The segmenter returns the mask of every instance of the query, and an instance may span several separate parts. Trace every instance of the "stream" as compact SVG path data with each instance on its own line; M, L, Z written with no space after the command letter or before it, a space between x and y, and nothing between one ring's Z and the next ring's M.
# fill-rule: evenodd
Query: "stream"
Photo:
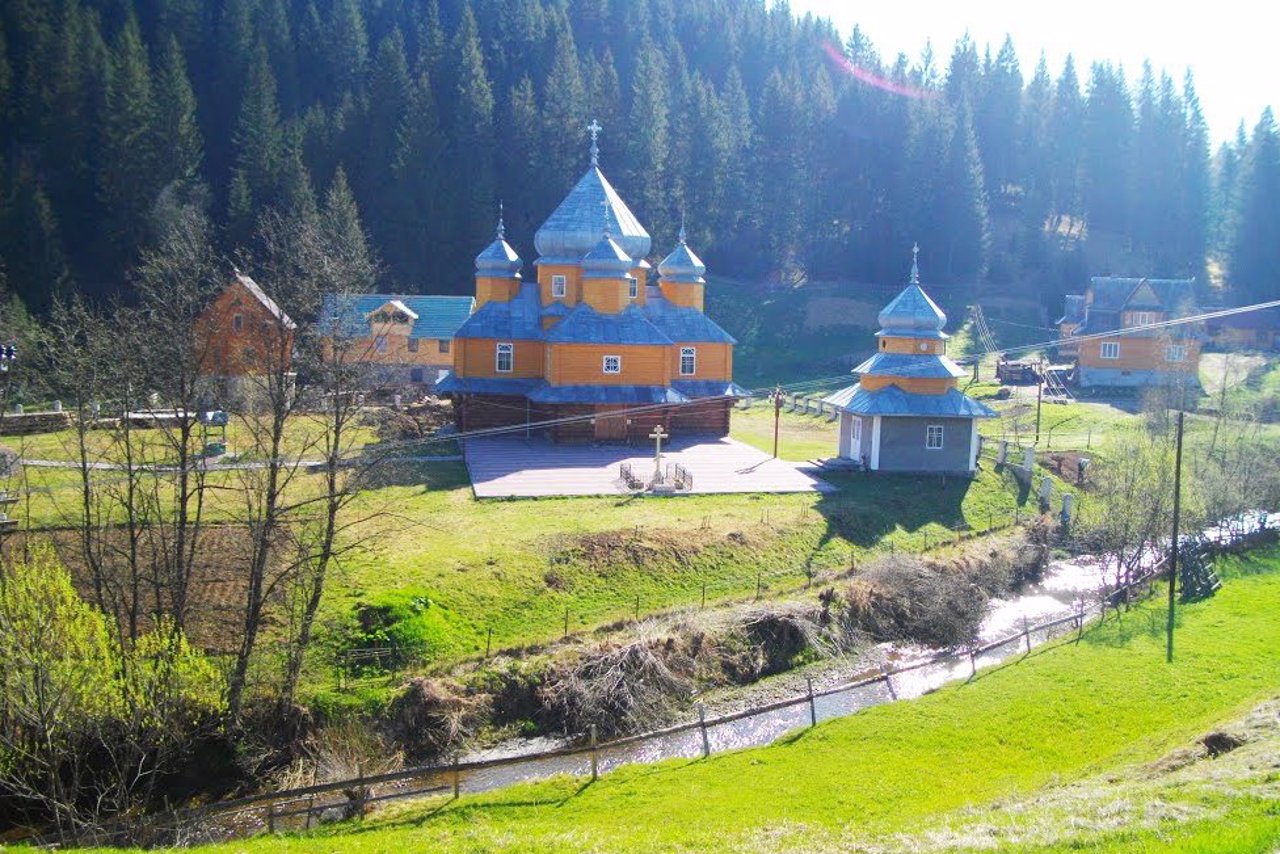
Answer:
M1086 557L1050 563L1040 584L1029 585L1015 597L993 599L979 630L978 645L997 644L976 656L977 668L989 666L1026 651L1022 628L1076 615L1082 605L1089 614L1098 611L1103 585L1102 563ZM825 685L839 685L879 675L878 666L867 667L868 659L881 660L898 669L916 664L923 666L893 676L889 685L883 680L815 697L813 711L818 721L846 716L866 708L899 699L916 698L953 680L969 678L972 667L967 657L927 664L939 651L917 646L880 644L870 654L825 669L815 680L815 692L822 694ZM806 701L788 707L706 726L711 753L769 744L787 732L810 724L810 707ZM590 755L584 754L550 757L461 772L462 791L478 792L559 774L589 775ZM597 755L600 774L623 765L700 756L703 748L701 731L697 728L600 748ZM566 740L541 738L508 742L491 749L464 754L461 763L508 759L569 746ZM1075 628L1069 621L1051 629L1030 631L1030 645L1035 646Z

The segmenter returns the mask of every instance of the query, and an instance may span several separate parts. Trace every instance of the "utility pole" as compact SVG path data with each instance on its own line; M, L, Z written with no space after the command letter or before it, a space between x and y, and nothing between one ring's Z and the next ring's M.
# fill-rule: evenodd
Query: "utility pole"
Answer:
M783 393L779 385L775 390L772 396L775 414L773 444L773 458L778 459L779 430L780 414L783 404Z
M1175 615L1175 588L1178 570L1179 550L1180 498L1184 417L1184 412L1179 410L1177 420L1177 429L1175 451L1174 494L1172 532L1172 541L1168 582L1167 648L1166 659L1169 664L1173 661L1173 650Z

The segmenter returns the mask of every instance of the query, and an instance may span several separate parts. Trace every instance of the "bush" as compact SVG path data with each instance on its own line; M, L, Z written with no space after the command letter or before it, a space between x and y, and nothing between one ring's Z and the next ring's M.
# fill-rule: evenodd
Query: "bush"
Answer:
M895 555L883 559L870 567L849 585L844 598L847 619L851 625L876 641L910 642L938 648L959 647L973 642L987 607L989 592L981 587L964 570L950 570L927 565L916 557Z
M474 732L480 707L477 701L462 695L442 681L415 676L405 687L402 693L393 700L388 709L388 724L391 735L411 759L416 761L442 757L456 749L463 739Z
M409 589L384 593L368 601L356 604L354 611L354 623L339 641L339 651L346 651L389 649L389 654L354 663L351 669L362 670L370 668L399 669L413 662L429 659L435 655L455 650L456 642L447 611L433 601L425 591Z

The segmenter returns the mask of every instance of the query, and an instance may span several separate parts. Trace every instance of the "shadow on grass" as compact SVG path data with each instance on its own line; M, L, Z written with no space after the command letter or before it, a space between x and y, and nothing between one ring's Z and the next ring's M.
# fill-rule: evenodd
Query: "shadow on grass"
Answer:
M461 462L408 462L387 459L371 467L365 476L365 484L367 489L377 489L389 487L421 487L423 492L469 487L470 482L465 465Z

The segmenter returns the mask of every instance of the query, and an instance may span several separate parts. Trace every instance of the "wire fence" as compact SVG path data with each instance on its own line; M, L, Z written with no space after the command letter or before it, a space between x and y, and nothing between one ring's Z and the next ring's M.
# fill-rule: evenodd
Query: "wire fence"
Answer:
M1078 600L1068 614L1034 623L1024 620L1020 629L988 643L923 655L910 662L864 671L855 678L817 690L810 678L804 694L710 718L700 704L696 706L697 719L639 734L599 742L593 729L566 746L532 753L463 762L456 754L447 762L242 797L182 811L174 810L74 838L76 844L188 845L241 838L263 832L297 831L366 814L374 805L387 801L446 794L452 797L564 774L596 779L600 774L628 764L678 758L704 759L719 751L767 744L787 732L886 703L919 696L952 681L973 679L984 668L1027 657L1035 648L1075 631L1077 643L1089 632L1153 589L1153 582L1167 576L1167 559L1161 558L1126 584L1101 588L1095 601ZM1266 516L1253 525L1243 525L1218 542L1221 547L1239 546L1269 532ZM69 840L34 838L27 841L45 845Z

